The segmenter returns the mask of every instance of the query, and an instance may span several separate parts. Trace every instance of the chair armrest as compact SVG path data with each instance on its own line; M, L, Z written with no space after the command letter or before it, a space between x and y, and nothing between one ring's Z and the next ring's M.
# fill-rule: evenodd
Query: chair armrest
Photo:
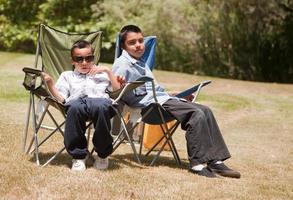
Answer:
M124 87L120 88L119 90L113 91L106 90L107 93L109 94L110 98L114 99L114 103L116 103L125 95L129 92L144 84L145 82L152 81L153 79L148 77L142 76L144 77L141 77L135 81L126 83Z
M40 76L42 72L41 70L34 68L26 67L25 66L22 70L26 73L34 74L38 76Z
M66 114L65 109L65 105L56 100L56 99L49 96L45 98L45 101L50 104L50 105L54 107L58 110L60 110L61 113L65 116Z
M176 97L181 98L187 97L188 96L196 92L195 100L198 95L202 87L203 87L211 83L211 81L209 80L206 81L203 81L200 83L196 85L181 92L176 95Z
M23 86L28 90L34 90L40 86L41 84L41 79L39 79L40 81L39 83L37 82L41 75L42 71L37 69L26 67L22 69L24 70L25 75L23 83Z
M50 92L44 80L43 73L44 72L40 70L35 68L24 67L23 70L25 74L25 77L23 82L23 86L28 90L32 92L36 95L40 97L40 96L45 97L50 97L54 99L54 98Z

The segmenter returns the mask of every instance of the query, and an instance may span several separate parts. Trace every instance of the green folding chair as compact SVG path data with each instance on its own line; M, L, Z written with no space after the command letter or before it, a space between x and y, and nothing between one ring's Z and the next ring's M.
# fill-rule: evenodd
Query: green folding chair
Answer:
M56 80L63 71L72 70L73 68L70 62L70 50L74 42L81 39L89 41L93 46L95 59L93 63L98 64L100 56L101 42L102 31L78 34L74 33L66 33L52 28L44 24L40 24L37 45L35 63L33 68L25 67L23 69L25 76L23 84L25 89L29 91L29 103L26 120L26 124L23 136L23 151L28 154L34 152L37 165L40 165L40 146L50 142L46 142L54 135L59 132L63 137L64 131L64 127L66 116L64 105L54 99L54 98L50 93L43 78L42 72L45 72L49 74ZM125 86L118 91L110 92L108 93L113 100L113 105L117 105L121 98L130 91L143 84L144 84L144 81L136 81L125 84ZM65 150L63 143L62 142L62 147L53 155L43 159L45 163L41 166L46 166ZM27 141L29 133L29 125L31 121L33 131L31 139L29 143ZM87 139L89 144L91 125L91 121L87 125ZM133 146L132 147L135 157L140 164L140 162L138 155ZM120 117L120 123L125 125L124 117ZM121 116L118 106L115 109L117 115ZM129 133L124 125L124 129L125 134L129 136ZM50 143L50 152L55 144ZM56 116L56 109L61 116ZM41 62L39 65L39 58L41 58Z
M89 33L66 33L55 29L40 23L39 28L36 53L34 67L32 68L25 67L23 69L25 76L23 84L25 89L29 91L29 103L26 120L26 123L23 136L23 151L27 153L32 153L34 152L37 165L40 165L40 146L46 143L49 138L59 132L63 136L64 125L66 116L63 104L56 101L47 88L41 72L45 72L51 75L55 81L63 71L72 70L73 68L70 61L70 50L74 42L81 39L89 41L91 43L94 50L94 57L95 55L94 63L98 65L100 55L102 31L97 31ZM63 147L52 156L45 160L43 166L47 165L66 149L62 143ZM32 138L28 144L27 140L29 135L29 127L30 121L32 124ZM54 111L57 109L60 115L58 120ZM52 148L56 145L50 144ZM52 112L51 108L55 108ZM42 135L42 140L39 139ZM89 122L88 127L91 126Z

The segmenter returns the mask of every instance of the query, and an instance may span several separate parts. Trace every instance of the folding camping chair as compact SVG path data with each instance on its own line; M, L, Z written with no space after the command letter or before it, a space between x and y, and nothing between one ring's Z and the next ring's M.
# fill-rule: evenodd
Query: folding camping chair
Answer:
M66 70L72 70L72 66L70 63L70 49L75 41L83 39L88 41L91 43L94 50L94 54L95 58L94 63L97 64L100 56L101 40L101 36L102 32L98 31L84 34L75 34L65 33L52 28L43 24L40 24L39 29L35 64L34 68L23 68L25 75L23 85L30 93L28 110L23 138L23 150L27 153L34 152L37 165L40 165L39 152L39 147L45 143L45 142L59 131L63 137L63 132L66 115L63 104L55 100L53 96L50 93L43 78L42 73L43 71L48 73L56 80L61 73ZM144 83L141 80L136 82L128 83L121 89L112 93L112 98L116 98L112 104L116 104L124 94ZM32 119L33 136L29 144L27 144L28 131L30 120L30 115ZM64 144L63 147L55 154L48 159L42 166L46 166L54 159L65 150ZM49 108L51 107L56 109L61 113L62 117L61 123L57 123L59 122ZM41 142L40 140L41 130L50 130ZM53 125L46 125L45 116L47 116ZM38 66L38 61L40 55L42 59L41 67ZM88 129L88 145L89 141L90 129ZM91 127L91 122L88 122L87 128ZM119 114L119 110L115 109L116 113ZM32 147L34 143L34 149ZM37 98L38 104L36 101Z
M151 161L150 165L154 164L160 155L166 145L168 145L170 149L177 164L181 166L181 162L174 142L172 138L173 135L180 123L163 108L158 102L156 97L155 86L154 80L146 77L142 77L146 83L148 81L152 82L153 95L155 102L147 107L143 108L131 108L126 110L130 112L136 112L141 111L141 117L134 122L132 127L129 127L129 131L131 131L137 127L140 122L141 122L153 125L160 125L163 134L161 138L155 143L145 155L146 156L153 152L158 145L165 139L165 140L155 156ZM156 36L149 36L144 38L145 48L145 52L143 56L142 55L142 60L149 66L151 70L154 68L155 58ZM179 98L183 98L195 93L194 97L192 101L194 102L197 98L202 87L210 83L212 81L204 81L176 95ZM116 41L116 45L115 58L118 58L121 54L122 50L120 46L120 39L117 35ZM141 155L143 142L142 140L144 132L142 129L142 136L140 142L139 156ZM120 145L121 141L127 136L121 134L122 136L119 141L115 147L116 148ZM169 127L166 124L171 121L175 121L175 123ZM128 139L131 144L134 143Z
M159 104L156 97L155 88L155 84L153 80L152 81L153 94L155 102L146 107L141 110L141 121L147 124L155 125L159 125L161 129L163 134L161 138L153 145L145 155L147 156L156 149L157 146L165 139L165 140L150 163L150 165L154 165L154 164L167 144L170 149L177 164L181 166L181 161L174 142L172 137L180 123L180 122L165 110L162 105ZM202 87L212 82L210 81L202 81L202 82L182 92L177 94L176 97L183 98L195 93L192 102L196 100ZM172 121L176 121L169 127L167 123ZM141 140L140 153L142 146L142 142ZM143 130L142 137L143 138L144 131Z
M25 67L23 70L25 72L25 76L23 84L25 88L29 91L29 105L26 120L26 124L23 137L23 152L30 153L34 152L37 165L40 165L39 152L39 147L45 143L45 142L59 131L63 137L63 132L66 115L63 104L55 100L48 90L42 76L42 72L45 72L51 75L55 81L63 71L70 70L74 70L70 62L70 49L75 41L83 39L88 41L91 43L94 50L94 57L95 55L94 63L98 63L100 56L101 40L102 32L98 31L89 33L76 34L66 33L52 28L40 23L39 28L36 53L34 68ZM58 123L58 121L50 109L51 106L61 112L62 118L61 123ZM33 136L29 144L27 144L28 130L31 116L32 120ZM47 160L43 165L44 167L65 150L63 146L59 151ZM41 142L40 140L41 130L48 130L49 132ZM52 123L48 126L46 121L45 116L49 118ZM41 64L39 64L39 57L41 57ZM34 142L34 149L32 147ZM90 123L86 126L89 127Z

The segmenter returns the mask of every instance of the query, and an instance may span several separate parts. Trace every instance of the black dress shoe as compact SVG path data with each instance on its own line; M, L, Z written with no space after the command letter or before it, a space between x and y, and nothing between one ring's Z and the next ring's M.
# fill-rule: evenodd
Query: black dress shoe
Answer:
M224 164L225 163L217 164L213 162L209 164L208 164L207 168L213 172L225 177L236 178L240 178L240 176L241 176L239 172L232 169L231 169Z
M189 170L190 172L196 174L200 176L203 176L211 178L215 178L217 177L212 171L205 167L201 170L199 171L198 171L191 168Z

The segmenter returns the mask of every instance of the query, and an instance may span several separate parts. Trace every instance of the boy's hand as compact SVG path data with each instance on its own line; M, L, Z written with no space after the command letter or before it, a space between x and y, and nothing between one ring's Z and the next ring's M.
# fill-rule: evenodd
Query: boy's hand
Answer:
M118 82L120 83L121 87L123 87L124 86L126 82L125 77L119 75L116 77Z
M189 95L185 97L182 97L188 101L193 101L193 100L195 96L192 94Z
M91 70L89 72L90 75L96 75L96 74L104 72L109 73L110 69L107 67L103 66L99 66L93 65L91 68Z
M191 94L185 97L182 98L188 101L193 101L194 97L194 96L195 95ZM171 96L175 96L180 92L169 92L168 94Z
M42 76L43 76L45 82L49 85L55 84L54 83L53 78L48 74L44 72L42 72Z

